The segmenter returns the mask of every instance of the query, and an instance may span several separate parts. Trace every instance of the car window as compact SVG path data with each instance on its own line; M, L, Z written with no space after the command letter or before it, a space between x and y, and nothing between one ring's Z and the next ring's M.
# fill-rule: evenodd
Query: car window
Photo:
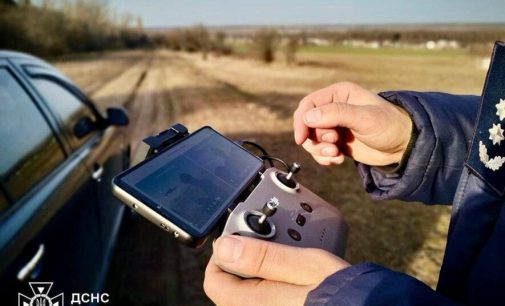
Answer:
M75 136L74 132L74 128L79 119L87 116L94 121L96 118L90 109L76 96L65 87L50 79L39 77L32 78L33 83L44 99L58 116L63 126L63 127L72 138L73 146L76 148L85 141L91 134L86 137L80 139Z
M60 163L64 159L64 155L58 142L44 117L29 96L8 70L0 67L0 140L0 174L1 184L8 198L12 201L16 201Z

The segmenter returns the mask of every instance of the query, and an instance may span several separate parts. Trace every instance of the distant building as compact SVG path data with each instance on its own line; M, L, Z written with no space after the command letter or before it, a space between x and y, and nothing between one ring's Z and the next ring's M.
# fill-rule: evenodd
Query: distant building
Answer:
M460 43L454 40L449 40L441 39L437 41L427 41L425 44L425 48L430 50L437 49L456 49L460 48Z
M307 41L308 44L319 46L327 46L331 44L331 42L329 40L320 38L308 38Z

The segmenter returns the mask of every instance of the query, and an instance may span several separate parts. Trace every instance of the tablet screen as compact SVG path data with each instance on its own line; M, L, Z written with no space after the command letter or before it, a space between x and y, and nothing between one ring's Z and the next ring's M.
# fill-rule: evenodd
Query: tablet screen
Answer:
M221 135L209 127L205 127L192 134L173 146L151 159L147 160L118 176L118 185L130 193L175 224L193 234L201 235L207 232L222 215L238 195L244 190L257 174L263 165L261 160L230 140Z

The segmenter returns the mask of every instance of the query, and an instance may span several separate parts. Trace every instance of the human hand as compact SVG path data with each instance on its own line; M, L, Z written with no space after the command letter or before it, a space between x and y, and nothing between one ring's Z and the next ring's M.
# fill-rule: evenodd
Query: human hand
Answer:
M340 82L312 93L302 99L294 114L294 131L296 144L301 144L313 157L317 162L323 165L341 164L344 160L344 155L351 157L355 160L366 164L376 166L389 165L400 161L408 144L412 130L412 121L404 109L389 102L356 84L347 82Z
M318 286L324 279L337 271L350 266L346 261L326 251L319 249L294 247L252 238L240 236L225 236L217 239L213 246L213 254L207 266L204 283L204 290L211 300L218 305L231 305L235 306L248 305L303 305L309 292ZM244 279L232 274L223 271L219 266L227 270L244 275L249 275L257 278Z

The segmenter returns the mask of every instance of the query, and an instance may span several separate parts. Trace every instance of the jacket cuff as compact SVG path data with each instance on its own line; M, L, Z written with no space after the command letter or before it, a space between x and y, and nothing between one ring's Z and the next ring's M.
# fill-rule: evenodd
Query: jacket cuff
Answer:
M309 293L304 306L321 305L333 305L332 301L334 302L339 292L342 290L352 282L359 276L366 273L370 273L376 271L382 267L372 263L363 263L361 264L352 265L335 273L327 278L315 289L310 292ZM345 302L341 305L346 305Z
M373 199L380 200L393 198L408 201L420 201L426 203L434 203L447 204L452 201L463 166L469 144L471 139L478 103L477 97L465 96L457 96L439 93L393 92L387 92L379 94L385 99L404 108L412 118L417 137L401 173L389 173L365 164L357 163L357 167L365 189Z
M423 283L408 275L393 271L378 265L371 263L364 263L349 267L335 273L327 278L315 289L309 293L305 302L305 306L331 306L366 306L407 305L411 306L416 305L442 305L446 306L453 305L457 305L455 302L436 292Z

